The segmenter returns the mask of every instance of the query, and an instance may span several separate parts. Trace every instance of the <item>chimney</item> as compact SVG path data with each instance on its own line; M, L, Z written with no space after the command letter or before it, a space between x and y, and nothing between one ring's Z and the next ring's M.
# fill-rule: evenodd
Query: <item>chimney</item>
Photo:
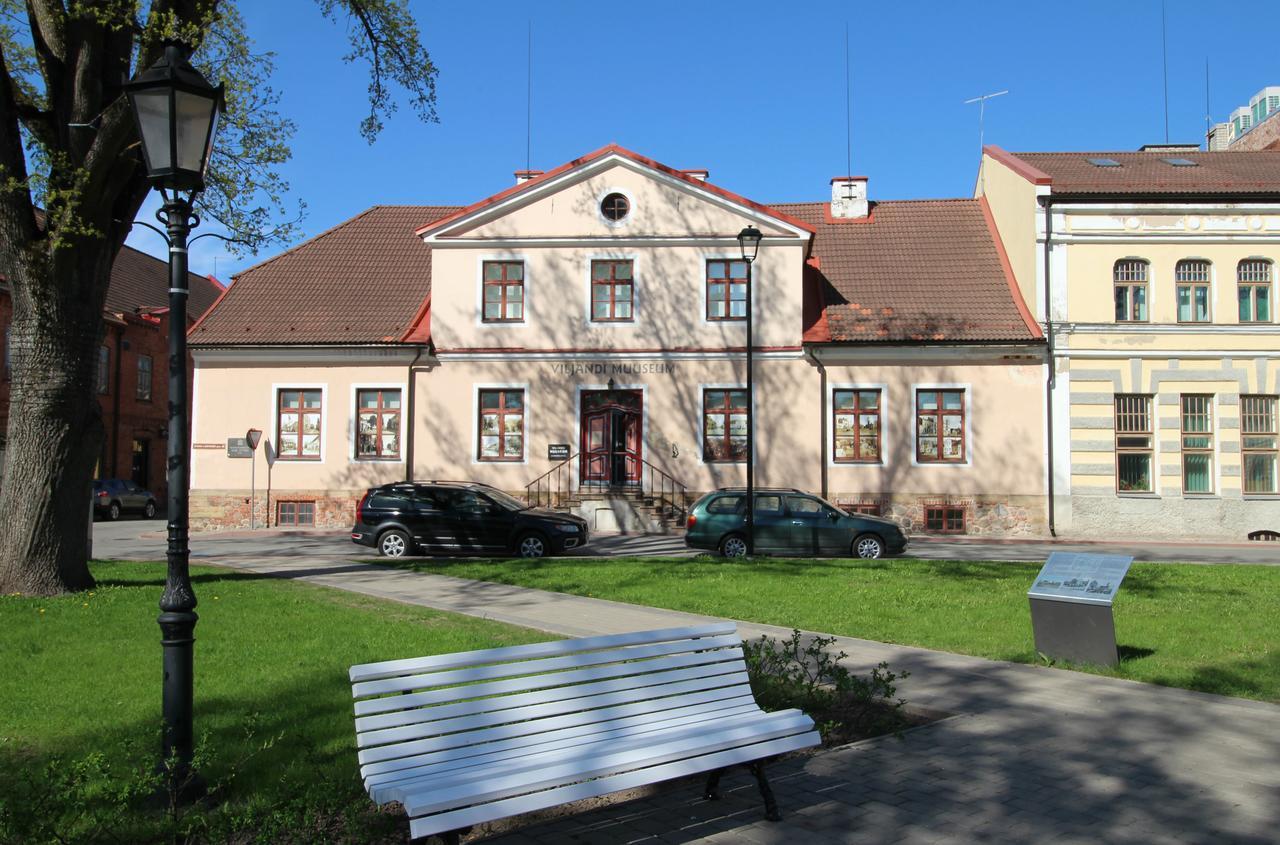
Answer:
M832 198L830 211L832 219L853 219L866 218L869 213L869 204L867 194L868 176L840 176L831 179Z
M705 169L685 169L680 171L685 175L701 182L706 182L709 177L709 171Z
M539 176L543 175L544 171L540 170L519 170L514 172L517 185L521 184Z

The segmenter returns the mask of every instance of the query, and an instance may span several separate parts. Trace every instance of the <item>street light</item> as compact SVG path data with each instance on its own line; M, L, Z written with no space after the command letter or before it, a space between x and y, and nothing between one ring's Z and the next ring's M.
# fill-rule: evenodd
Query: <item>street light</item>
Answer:
M747 552L749 556L754 554L754 421L753 372L753 304L754 297L753 272L753 263L757 256L762 236L761 232L753 226L747 226L737 236L742 258L747 264L746 319L746 363L748 412L747 421L747 474L746 485L747 507Z
M163 765L176 764L168 771L170 789L188 793L200 790L191 767L193 747L193 650L197 603L189 576L188 515L189 476L186 319L188 291L187 248L190 229L199 223L192 206L195 196L202 191L218 117L224 106L223 86L212 87L186 59L187 47L169 42L157 62L124 86L134 115L149 181L160 191L164 202L156 217L165 225L169 250L169 345L167 455L167 576L158 619L162 634L163 660Z

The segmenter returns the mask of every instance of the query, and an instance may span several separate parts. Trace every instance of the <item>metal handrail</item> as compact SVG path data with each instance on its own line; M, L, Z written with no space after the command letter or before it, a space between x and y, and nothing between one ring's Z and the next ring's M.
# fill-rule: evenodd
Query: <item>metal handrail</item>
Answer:
M580 486L575 464L582 453L576 452L526 485L526 501L530 507L548 506L553 508L565 506L575 489ZM672 519L683 520L688 513L689 497L687 486L663 470L644 458L636 458L641 464L641 493L655 501L662 513ZM644 483L645 473L643 468L647 468L648 481L647 490Z
M526 502L532 507L543 506L543 495L544 489L546 494L546 506L556 507L565 501L572 492L576 474L568 471L566 479L565 467L577 460L580 453L575 453L526 485Z

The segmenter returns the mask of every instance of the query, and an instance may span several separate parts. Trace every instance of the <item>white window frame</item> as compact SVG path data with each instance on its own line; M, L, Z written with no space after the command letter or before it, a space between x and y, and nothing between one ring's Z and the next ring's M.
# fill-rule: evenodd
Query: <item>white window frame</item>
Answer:
M696 445L699 465L715 468L722 467L746 467L748 461L705 461L704 437L705 413L705 390L748 390L745 382L730 383L726 382L718 383L699 383L697 387L698 404L694 441ZM758 450L754 449L757 433L758 389L752 391L750 398L749 419L749 434L752 445L752 465L754 470L759 467Z
M311 465L325 463L327 454L327 442L329 435L329 395L327 383L289 382L272 383L270 394L271 407L268 416L271 421L270 442L275 455L272 463ZM277 443L279 418L279 391L286 390L321 390L321 431L320 454L318 459L291 457L282 456L279 452Z
M846 469L883 468L887 466L890 440L888 418L888 409L890 405L890 392L887 383L842 383L828 383L826 428L828 441L825 445L828 466ZM834 428L835 409L834 404L834 393L838 390L880 390L880 460L876 462L855 461L857 462L837 461L834 454L835 433ZM915 409L913 404L912 411L912 433L914 438L914 415ZM966 455L968 455L968 442L966 438Z
M519 466L528 465L530 460L533 429L530 384L526 382L478 383L472 385L471 399L472 411L470 465L488 467ZM524 395L524 433L523 454L521 460L494 460L484 461L479 458L479 431L480 413L479 393L483 390L522 390Z
M915 467L932 468L949 468L972 467L974 442L972 438L973 406L972 383L911 383L910 388L910 433L912 446L910 454L911 465ZM962 462L946 461L922 462L918 460L917 395L920 390L962 390L964 397L964 428L965 458Z
M405 426L409 420L407 410L407 384L403 382L360 382L351 384L349 396L349 412L347 428L348 458L352 463L371 464L404 464L409 431ZM358 393L362 390L400 390L401 394L400 414L401 418L400 447L398 458L371 457L359 457L358 452Z

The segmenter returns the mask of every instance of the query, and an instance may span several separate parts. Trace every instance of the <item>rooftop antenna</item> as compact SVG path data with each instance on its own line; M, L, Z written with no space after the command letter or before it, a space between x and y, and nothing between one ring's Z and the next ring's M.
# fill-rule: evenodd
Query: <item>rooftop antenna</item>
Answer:
M531 137L532 107L531 103L532 85L532 24L529 18L527 32L527 123L526 146L526 172L531 168Z
M1205 66L1205 111L1206 131L1205 135L1206 139L1206 150L1210 149L1209 138L1212 128L1212 121L1210 103L1210 77L1209 60L1206 55Z
M846 21L845 33L846 91L846 130L847 138L846 161L846 175L852 175L853 171L851 163L852 155L851 118L851 80L849 34L849 25Z
M1162 0L1161 7L1162 43L1163 86L1164 98L1164 143L1169 144L1169 112L1168 89L1166 20L1166 1Z
M984 148L984 130L985 102L990 99L1008 94L1009 90L1003 90L997 92L986 94L973 98L964 101L964 104L969 104L978 103L980 107L979 128L980 176L981 181L981 186L985 191L985 177L984 168L981 167L981 158Z

